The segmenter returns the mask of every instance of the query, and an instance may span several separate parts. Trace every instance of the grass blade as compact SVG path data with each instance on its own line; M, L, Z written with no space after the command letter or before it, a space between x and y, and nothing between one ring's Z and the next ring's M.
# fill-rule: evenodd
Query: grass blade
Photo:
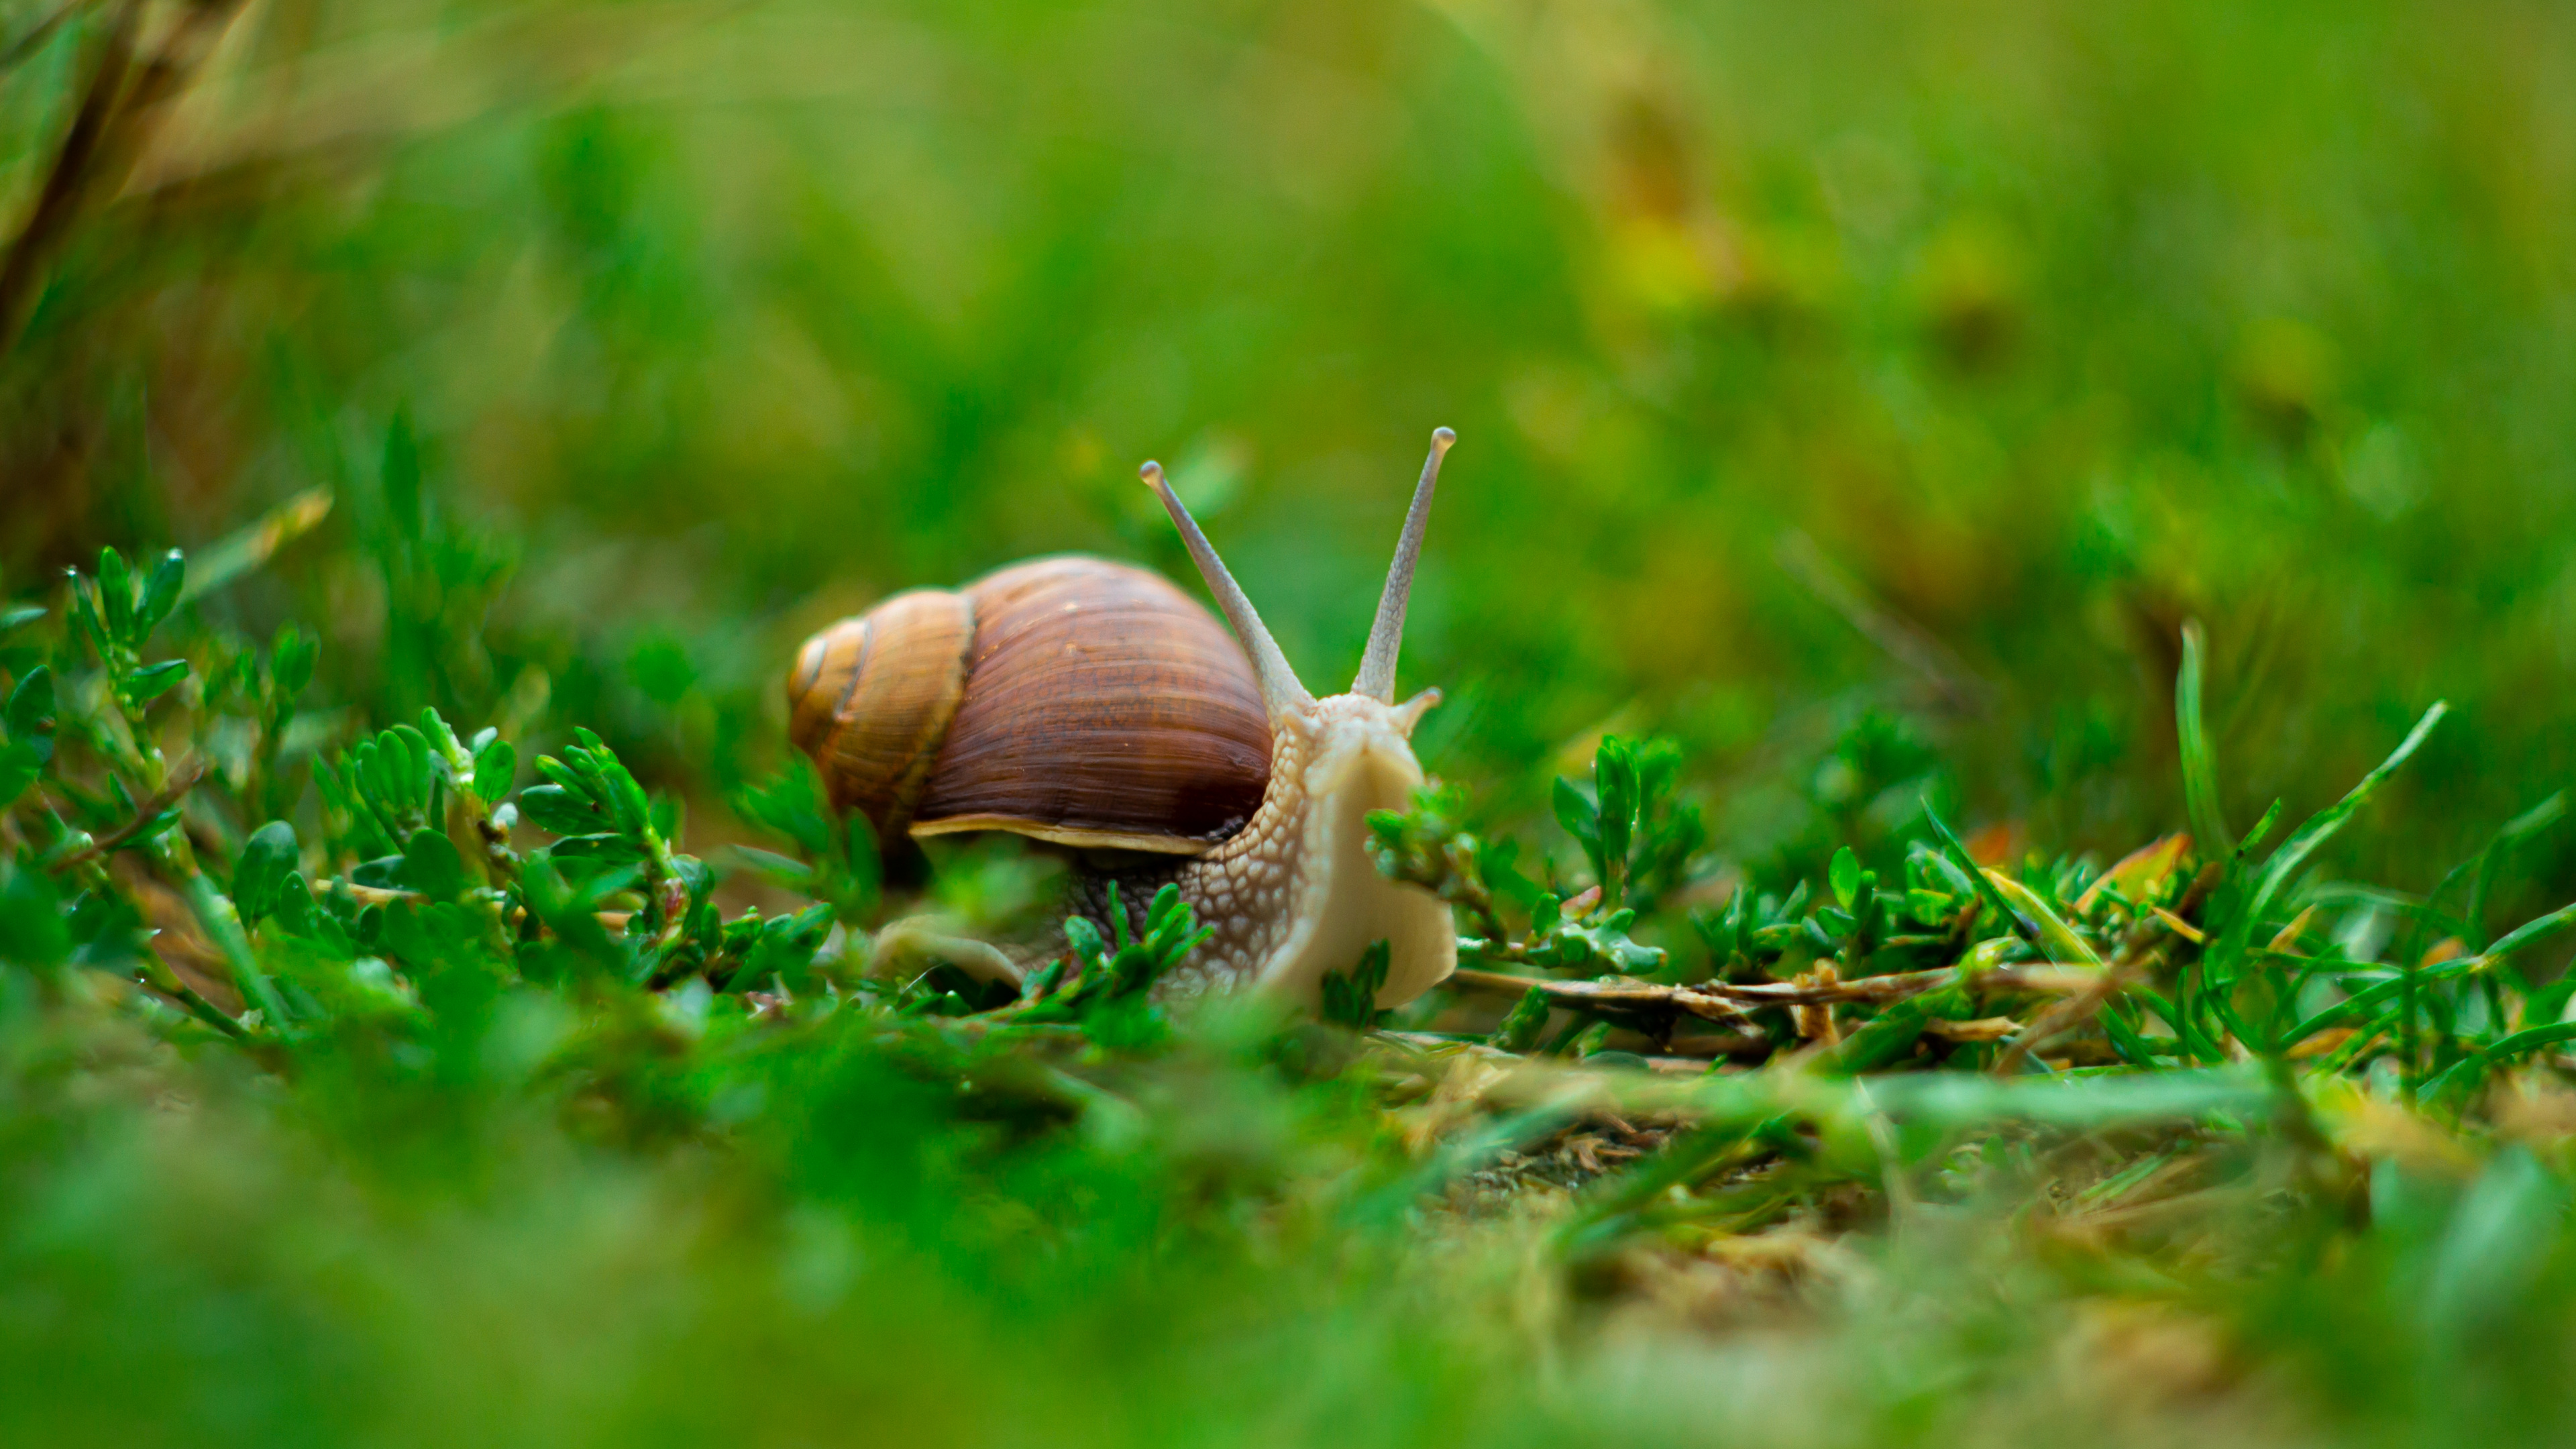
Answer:
M2310 819L2266 862L2250 907L2230 929L2250 933L2254 922L2262 918L2307 859L2334 836L2416 751L2448 711L2447 702L2437 702L2429 708L2394 751L2336 804Z
M2187 811L2194 835L2200 840L2205 858L2213 858L2235 838L2225 824L2219 802L2214 754L2208 738L2203 718L2204 632L2198 620L2189 620L2182 627L2182 662L2176 687L2176 723Z
M282 547L316 527L330 512L335 499L327 488L314 488L296 495L255 522L200 551L192 558L180 599L182 603L195 600L262 566Z

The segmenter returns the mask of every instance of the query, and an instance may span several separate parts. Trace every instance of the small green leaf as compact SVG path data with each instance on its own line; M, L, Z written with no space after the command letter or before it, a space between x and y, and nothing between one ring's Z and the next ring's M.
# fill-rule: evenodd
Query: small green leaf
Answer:
M1982 873L1993 890L2010 903L2014 913L2033 926L2038 943L2060 962L2099 967L2105 964L2096 949L2069 926L2050 905L2026 885L2001 871L1989 869Z
M1562 897L1552 892L1542 892L1530 905L1531 922L1530 930L1533 935L1543 936L1557 928L1562 919Z
M468 752L451 727L434 707L424 707L420 719L419 728L433 756L451 759L468 756Z
M1657 803L1672 797L1683 757L1680 745L1674 740L1658 737L1641 742L1635 749L1639 810L1641 820Z
M1594 802L1569 780L1559 776L1555 782L1553 798L1554 810L1560 825L1579 841L1595 846L1599 839L1599 812Z
M102 658L106 658L117 644L108 632L99 603L99 593L93 580L74 571L70 574L71 622L75 632L90 643L92 647Z
M595 833L609 823L604 812L559 784L530 786L519 792L518 804L523 817L536 826L558 836L575 837Z
M737 862L768 877L793 890L810 893L816 885L815 872L811 867L791 857L756 847L736 844L727 848Z
M1921 802L1925 820L1931 827L1943 851L1928 858L1949 877L1962 892L1979 894L2004 922L2036 935L2037 926L2020 916L1995 883L1995 879L1977 862L1925 796Z
M1855 906L1860 888L1861 870L1856 852L1848 845L1837 850L1830 863L1828 874L1829 885L1838 904L1847 912Z
M12 632L44 617L49 611L45 606L31 604L0 609L0 634Z
M1723 968L1743 947L1740 927L1732 910L1723 912L1700 909L1689 912L1688 922L1710 952L1712 960L1717 967ZM1746 892L1740 886L1736 896L1743 896Z
M634 870L606 871L575 888L549 860L539 854L526 861L522 881L530 908L555 934L567 954L563 959L577 966L624 974L629 964L626 951L610 937L593 912L600 901L633 883Z
M132 580L125 561L112 546L102 550L97 573L98 601L108 637L122 647L134 644L134 597Z
M391 767L395 798L408 805L423 806L431 799L434 774L431 749L427 738L417 729L408 725L397 725L384 733L395 742L395 748L387 752L387 763Z
M515 749L508 741L495 739L480 748L473 758L474 794L487 805L497 804L508 794L512 786L516 765Z
M603 776L608 788L608 797L621 827L632 833L640 834L652 827L651 807L645 791L629 770L612 755L607 761Z
M1113 879L1107 883L1108 913L1114 942L1118 951L1123 953L1131 946L1132 940L1127 908L1122 901L1118 883Z
M1911 1051L1930 1020L1963 1018L1973 1014L1968 994L1962 987L1953 986L1889 1005L1836 1046L1821 1052L1813 1068L1822 1075L1839 1076L1875 1071L1891 1066Z
M600 803L591 778L559 758L541 755L536 762L536 770L563 793L580 802L587 808L601 808L604 818L604 807Z
M1327 1023L1363 1030L1376 1022L1376 997L1387 979L1391 958L1391 942L1383 938L1369 945L1349 972L1326 971L1321 983L1321 1016Z
M43 871L15 869L6 859L0 859L0 961L31 968L51 968L63 962L72 949L71 931L53 882Z
M401 812L405 803L400 780L393 766L392 757L397 751L386 747L380 737L361 740L353 749L350 759L350 776L354 791L390 828L393 822L390 816Z
M1147 921L1149 937L1166 939L1188 928L1190 919L1177 883L1165 883L1148 904Z
M32 745L22 741L12 741L0 748L0 809L9 806L32 784L41 771L44 762Z
M1548 997L1539 988L1531 987L1520 999L1500 1024L1490 1039L1491 1044L1505 1051L1524 1053L1531 1051L1538 1043L1552 1010Z
M413 832L404 849L404 876L409 887L437 901L454 900L466 890L468 882L461 858L455 846L443 833L428 828Z
M316 943L334 955L344 957L353 952L355 944L338 918L316 901L303 876L291 871L280 882L272 902L274 928L293 936Z
M2485 954L2489 959L2502 960L2514 953L2576 924L2576 905L2570 905L2526 923L2495 942Z
M127 676L125 686L127 695L137 707L148 704L182 683L188 677L189 665L185 659L174 659L146 666Z
M737 815L791 842L810 859L818 860L834 852L836 832L818 791L814 772L800 760L764 781L735 792L730 801Z
M186 573L184 556L180 550L172 549L167 552L155 567L144 587L137 611L135 631L138 644L163 622L177 606L182 596Z
M1597 806L1595 815L1599 844L1597 866L1606 900L1615 901L1622 887L1638 814L1638 782L1634 754L1628 743L1614 736L1605 736L1596 752L1595 771Z
M282 820L265 823L245 841L235 866L232 894L235 906L246 928L275 911L284 880L295 871L299 862L298 844L292 824Z
M1040 1001L1052 994L1060 983L1065 970L1065 959L1059 956L1044 963L1024 980L1020 999L1030 1002Z
M2268 836L2282 814L2285 806L2285 800L2276 798L2255 824L2237 844L2234 852L2239 858L2247 855Z
M563 837L544 849L543 854L558 861L588 860L621 863L634 863L644 859L643 849L630 837L614 831Z
M796 914L767 919L741 952L743 963L724 981L724 990L737 991L756 988L775 977L781 979L792 990L802 990L810 980L810 966L830 927L830 907L816 905Z
M1086 917L1072 916L1066 919L1064 929L1068 944L1076 956L1087 963L1101 956L1104 950L1104 943L1095 924Z
M156 815L119 846L117 850L136 850L150 844L169 832L179 824L181 817L180 809L174 806Z
M56 711L56 696L50 668L40 665L27 672L11 692L4 708L0 708L0 726L4 726L9 743L26 751L40 765L51 760Z

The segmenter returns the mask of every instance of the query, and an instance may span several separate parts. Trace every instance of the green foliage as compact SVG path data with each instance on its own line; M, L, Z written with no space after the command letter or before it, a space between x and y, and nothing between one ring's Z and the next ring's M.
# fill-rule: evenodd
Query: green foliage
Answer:
M1660 783L1651 795L1636 788L1635 756L1625 743L1604 740L1595 768L1621 806L1606 816L1563 779L1556 781L1558 818L1585 822L1581 832L1569 826L1603 884L1571 894L1540 887L1517 868L1522 846L1513 839L1486 840L1464 828L1465 796L1451 786L1420 790L1409 812L1371 812L1369 848L1382 873L1432 891L1466 911L1469 934L1460 938L1460 959L1525 965L1585 975L1658 971L1668 959L1664 949L1634 941L1627 932L1640 915L1636 906L1601 909L1640 862L1663 889L1679 882L1690 850L1702 839L1695 811L1669 801L1670 771L1659 766L1652 774ZM1526 926L1515 932L1505 921L1507 907L1526 914ZM1641 842L1634 829L1642 817L1651 826ZM1620 849L1614 857L1602 854L1605 838Z
M297 870L300 854L293 826L285 820L274 820L260 827L246 839L234 867L232 898L245 927L253 926L276 910L291 877L298 892L303 889Z
M0 782L0 808L12 802L30 785L52 756L56 706L51 670L39 665L18 678L0 712Z
M39 665L15 680L0 718L23 779L12 792L33 847L18 868L76 879L82 889L55 900L59 929L30 928L34 942L62 936L83 956L177 1002L199 1022L229 1037L281 1046L341 1040L348 1031L428 1031L423 1009L517 980L548 987L669 986L690 980L727 993L775 992L790 1000L845 989L821 958L837 908L827 901L764 919L756 908L727 920L716 899L716 872L674 846L677 812L652 799L614 751L587 730L536 766L545 783L516 788L516 747L489 727L463 739L434 707L409 724L363 736L311 775L323 846L308 852L292 818L256 819L279 794L278 742L312 676L316 652L307 635L284 629L263 662L241 651L240 686L155 711L166 689L135 687L141 651L178 596L185 568L175 553L140 588L112 557L71 585L73 631L100 661L96 680L75 678L69 699L100 701L105 709L63 720L75 749L57 753L56 675ZM103 856L119 849L147 856L150 887L185 902L216 953L213 962L171 957L139 928L147 907L135 881L103 869ZM249 734L251 767L234 780L171 777L158 741L176 734L211 739ZM852 835L836 879L874 881L874 861ZM523 853L513 840L522 819L558 838Z
M1131 1048L1157 1044L1169 1033L1161 1009L1150 999L1151 988L1215 933L1199 926L1176 885L1164 884L1147 905L1142 932L1133 932L1115 882L1109 885L1110 940L1104 940L1096 923L1081 914L1067 917L1063 924L1067 953L1039 969L1024 984L1019 1004L1009 1009L1013 1020L1022 1024L1075 1023L1103 1046Z
M1682 755L1678 742L1655 738L1636 744L1606 735L1595 751L1593 791L1589 796L1561 776L1554 784L1554 807L1557 821L1579 844L1601 889L1603 904L1616 909L1624 898L1649 911L1659 897L1684 880L1693 855L1708 841L1697 807L1675 797Z
M1064 949L1012 992L939 965L910 980L861 976L870 925L909 894L884 882L864 828L835 821L802 769L736 792L735 810L796 852L734 851L801 905L727 910L716 871L680 849L680 818L598 734L578 728L519 785L514 745L489 728L464 737L434 708L324 758L285 814L247 823L284 776L171 773L170 743L239 736L238 760L282 759L259 738L294 717L313 656L295 632L261 652L219 636L182 638L185 657L226 660L200 687L146 698L111 686L135 627L16 674L0 722L37 768L5 816L15 844L0 863L0 1127L18 1135L82 1111L30 1045L69 1032L89 1061L154 1042L182 1053L153 1068L206 1091L227 1055L281 1092L209 1110L302 1134L353 1175L431 1194L454 1169L535 1197L594 1190L580 1169L534 1167L552 1133L610 1151L654 1182L710 1151L762 1185L748 1243L862 1232L1036 1306L1058 1333L1086 1321L1089 1282L1163 1299L1188 1272L1283 1305L1327 1281L1248 1265L1363 1253L1393 1272L1324 1299L1382 1323L1391 1282L1478 1320L1497 1306L1429 1266L1459 1252L1525 1253L1474 1211L1425 1229L1403 1208L1502 1192L1559 1162L1578 1189L1546 1212L1546 1270L1572 1283L1732 1242L1788 1242L1856 1194L1893 1212L2010 1213L2040 1190L2109 1211L2178 1163L2227 1183L2290 1183L2269 1221L2209 1212L2207 1232L2259 1257L2293 1234L2351 1237L2343 1165L2370 1152L2357 1103L2380 1073L2422 1103L2424 1130L2479 1143L2491 1084L2526 1092L2555 1071L2570 986L2520 969L2576 923L2576 905L2521 924L2474 951L2425 952L2425 930L2463 931L2564 811L2549 800L2506 823L2427 898L2315 878L2313 862L2430 739L2438 706L2353 790L2259 857L2269 825L2207 859L2169 837L2105 869L2082 857L1983 863L1929 802L1830 852L1813 876L1710 859L1657 747L1603 741L1577 841L1594 885L1507 835L1468 829L1466 793L1443 785L1369 824L1379 866L1456 903L1463 961L1501 976L1405 1008L1406 1032L1375 1003L1392 961L1385 941L1322 982L1322 1020L1355 1033L1329 1049L1241 1002L1194 1006L1158 989L1208 937L1176 889L1063 923ZM2499 1151L2441 1230L2426 1344L2474 1342L2529 1303L2467 1223L2525 1244L2554 1242L2561 1176ZM189 956L143 922L175 900L207 947ZM1519 1351L1493 1345L1459 1383L1464 1404ZM105 1218L130 1266L176 1251ZM2268 1268L2219 1317L2270 1313ZM2106 1273L2163 1272L2150 1244L2105 1259ZM1585 1072L1585 1086L1515 1088L1517 1071ZM1469 1115L1403 1115L1460 1090ZM271 1210L311 1223L339 1209L303 1201ZM2416 923L2394 956L2376 920ZM1690 1052L1765 1068L1706 1071ZM2076 1272L2055 1293L2101 1292ZM1145 1247L1177 1223L1184 1247Z
M790 843L797 853L793 858L749 846L735 846L736 857L784 887L832 904L841 921L857 926L871 920L882 897L880 860L873 831L865 815L851 811L837 820L828 809L814 772L802 760L769 780L736 792L730 801L738 817Z
M1327 1023L1358 1029L1378 1025L1385 1015L1375 1005L1386 980L1391 962L1391 942L1379 939L1363 952L1360 959L1348 972L1328 971L1321 981L1320 1018Z
M137 714L188 677L188 663L183 659L146 663L141 659L149 639L178 604L185 572L183 560L176 549L166 554L147 579L137 580L113 547L102 550L95 575L73 574L72 619L76 632L105 668L107 685L126 714Z

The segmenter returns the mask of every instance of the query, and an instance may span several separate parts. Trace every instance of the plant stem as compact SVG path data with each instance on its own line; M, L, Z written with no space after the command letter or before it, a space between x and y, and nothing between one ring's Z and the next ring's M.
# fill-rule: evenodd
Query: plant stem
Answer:
M244 1027L197 991L157 956L146 953L141 974L145 986L177 1001L196 1018L236 1041L246 1041L250 1036Z
M270 1029L283 1035L288 1025L283 1004L259 964L234 905L195 865L181 846L158 853L166 872L176 877L200 923L223 956L235 983L248 1003L258 1008Z

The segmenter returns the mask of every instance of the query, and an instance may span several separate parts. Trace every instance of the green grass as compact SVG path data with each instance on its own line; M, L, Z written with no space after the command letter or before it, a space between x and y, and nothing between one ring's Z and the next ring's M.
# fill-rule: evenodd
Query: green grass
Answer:
M1824 6L932 5L0 4L0 1352L0 1436L11 1442L2183 1443L2565 1443L2576 1280L2569 950L2570 334L2576 119L2558 100L2567 18L2525 4ZM1466 977L1391 1015L1371 1010L1372 957L1327 982L1324 1021L1152 995L1194 930L1170 900L1140 937L1084 936L1025 1000L978 984L955 958L1053 928L1053 866L1002 844L940 850L926 885L894 884L785 747L779 677L802 634L885 593L1068 547L1189 571L1133 468L1158 455L1310 680L1355 662L1422 434L1459 428L1412 613L1404 686L1445 689L1419 740L1442 784L1376 827L1380 866L1454 904Z
M509 740L456 735L437 712L305 761L287 749L315 661L300 631L263 647L202 624L175 551L144 574L110 550L49 609L11 616L0 903L0 1341L31 1373L0 1398L0 1418L25 1435L262 1442L800 1441L867 1431L987 1442L1689 1438L1722 1412L1747 1443L2085 1433L2153 1443L2169 1433L2553 1436L2566 1428L2548 1365L2576 1328L2560 1307L2570 1094L2556 1064L2569 985L2526 974L2576 908L2490 932L2477 903L2551 811L2518 822L2428 897L2343 884L2308 868L2444 718L2438 704L2348 796L2265 849L2274 818L2221 851L2168 838L2106 869L2087 857L1981 862L1928 804L1831 860L1824 882L1757 877L1698 907L1700 824L1670 742L1603 741L1590 784L1555 785L1581 866L1460 828L1454 789L1375 820L1382 868L1461 903L1469 974L1393 1014L1366 1010L1378 953L1327 984L1325 1024L1250 999L1164 1004L1149 988L1203 939L1169 887L1137 938L1070 925L1065 956L1018 993L976 985L938 940L897 929L864 828L827 817L800 768L740 798L781 849L734 852L806 902L791 912L729 907L677 817L593 734L521 771ZM941 861L943 898L1020 864L988 853ZM2191 780L2215 779L2203 731L2185 716ZM2196 648L2177 697L2199 707Z

